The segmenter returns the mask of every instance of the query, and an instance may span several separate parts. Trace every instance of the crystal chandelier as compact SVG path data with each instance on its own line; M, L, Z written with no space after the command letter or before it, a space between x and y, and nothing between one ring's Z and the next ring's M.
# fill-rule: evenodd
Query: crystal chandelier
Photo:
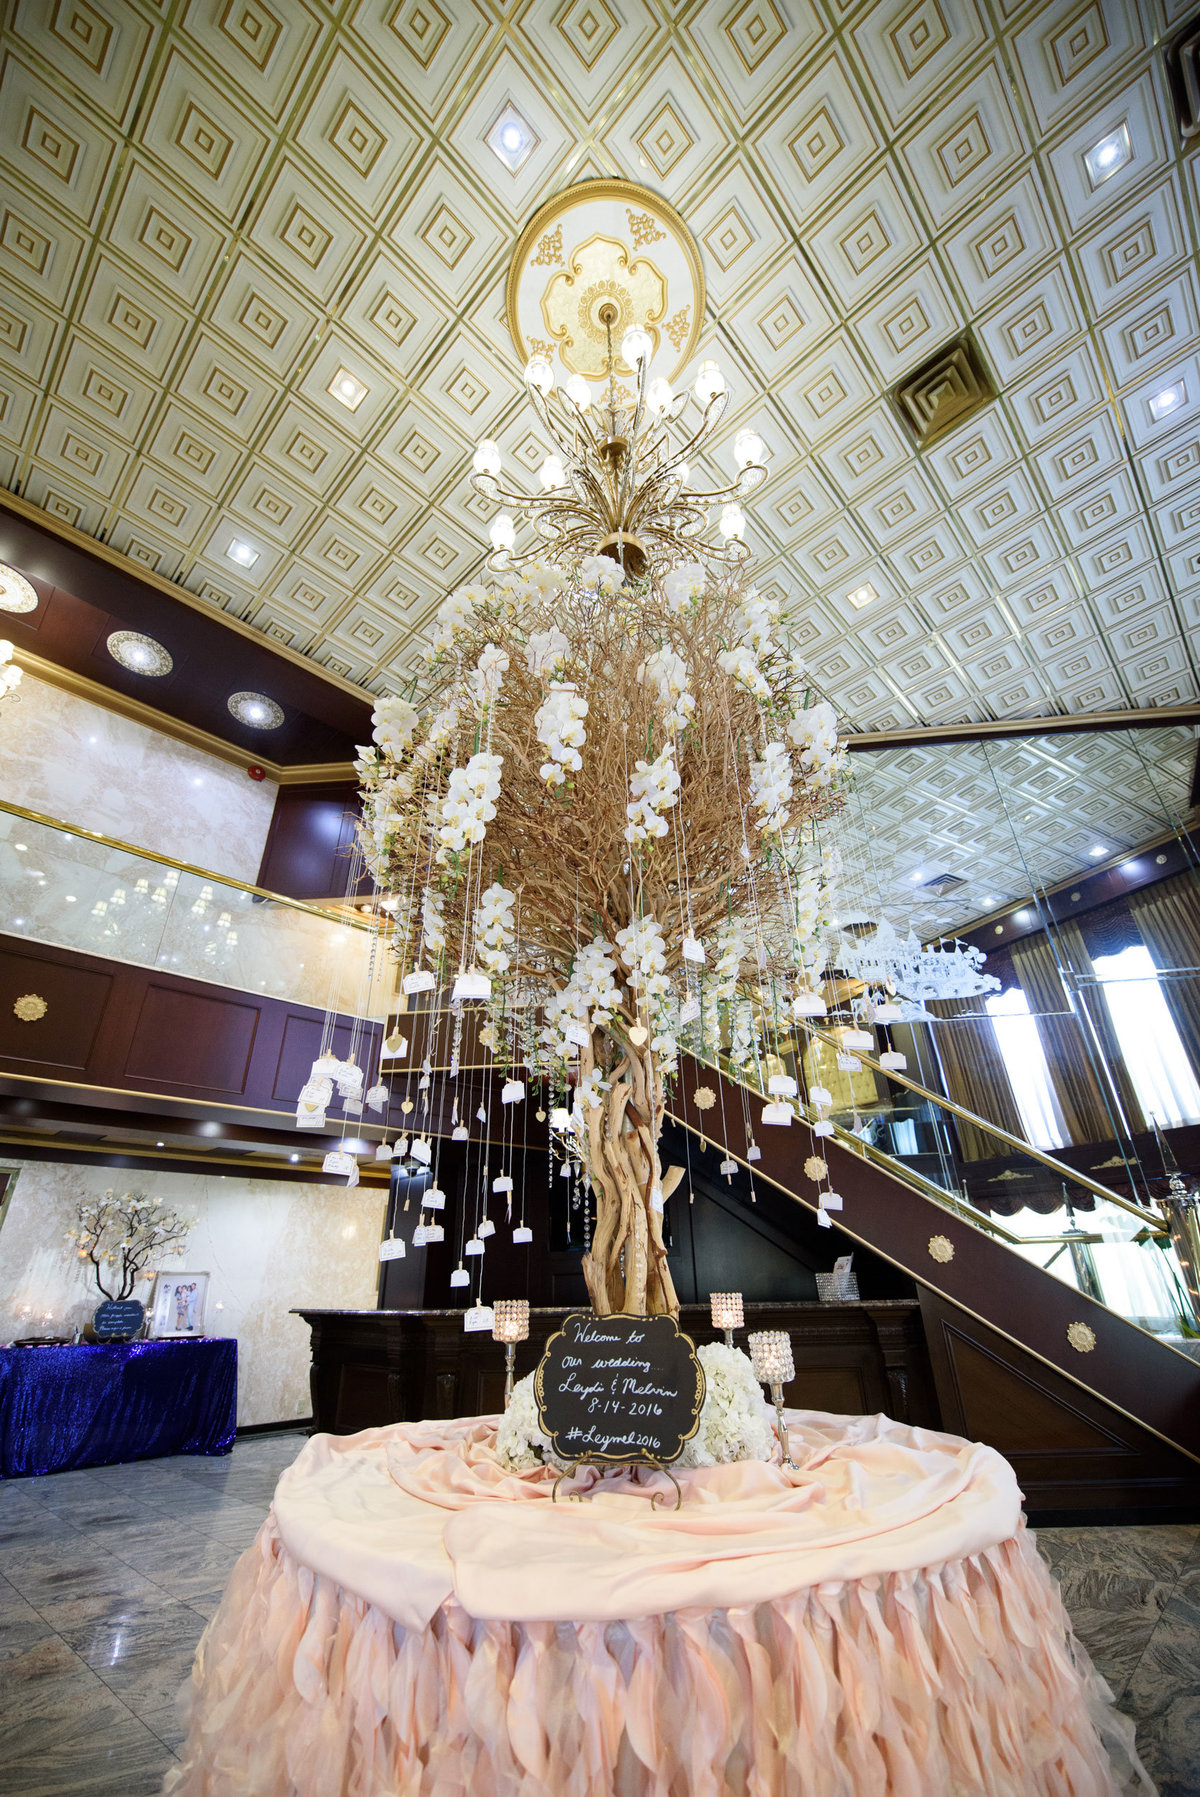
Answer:
M704 490L691 485L691 467L710 440L727 406L728 388L715 361L704 360L693 387L675 393L664 377L649 378L654 342L640 326L626 331L620 344L621 361L635 374L635 393L618 384L612 339L618 308L608 304L599 314L608 336L608 377L599 400L582 374L573 374L558 388L549 358L534 354L524 371L530 398L555 447L540 467L541 494L525 495L500 484L500 449L492 440L481 440L473 456L473 485L479 493L510 508L491 522L492 567L503 568L542 558L570 568L591 554L611 557L632 579L694 559L735 566L746 560L745 519L740 502L766 478L764 442L755 430L739 430L733 445L739 473L728 486ZM529 553L516 552L514 511L531 524L538 543ZM720 505L719 536L709 536L709 508ZM693 399L701 416L686 426L681 421Z
M902 939L888 920L882 921L868 940L848 940L836 950L837 965L844 974L898 1001L905 1020L921 1017L927 1001L978 996L1000 988L1000 980L981 971L985 956L981 949L956 940L949 946L924 948L911 930Z

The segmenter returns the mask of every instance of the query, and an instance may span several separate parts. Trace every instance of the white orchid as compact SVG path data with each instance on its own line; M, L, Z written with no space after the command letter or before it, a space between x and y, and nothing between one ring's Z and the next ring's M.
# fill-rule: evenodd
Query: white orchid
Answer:
M470 757L465 767L452 769L447 793L440 805L439 849L435 858L444 865L448 854L483 842L487 825L496 815L495 801L499 797L502 757L482 750Z
M481 964L491 972L502 973L507 971L511 963L510 950L514 942L513 909L516 895L498 882L493 882L482 894L474 916L477 950Z
M666 576L663 583L664 594L669 605L676 610L682 610L703 595L707 584L707 570L698 562L688 562L670 571Z
M750 773L750 790L752 799L758 811L758 829L764 832L781 832L789 821L788 806L793 796L793 769L786 746L779 742L770 742L765 747L762 759L752 761Z
M567 771L578 771L583 765L578 751L586 741L584 722L588 712L588 703L571 683L552 683L549 694L536 715L535 728L538 740L548 750L548 760L540 769L541 778L551 785L564 784Z
M411 744L419 715L416 707L402 697L390 695L379 699L372 714L373 742L395 758L404 752Z
M530 673L536 677L550 672L562 663L570 647L568 637L554 626L545 631L532 633L526 647L526 660Z
M668 832L668 825L661 813L675 806L681 780L675 764L673 744L669 744L652 763L638 759L630 779L630 803L626 806L628 821L624 835L631 844L653 837L664 837Z

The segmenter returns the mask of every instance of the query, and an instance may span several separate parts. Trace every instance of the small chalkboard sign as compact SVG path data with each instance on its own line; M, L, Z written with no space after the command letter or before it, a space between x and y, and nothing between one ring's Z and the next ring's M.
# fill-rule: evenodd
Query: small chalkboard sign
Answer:
M536 1373L535 1388L541 1430L551 1438L555 1455L566 1462L639 1463L661 1466L674 1462L697 1431L706 1388L704 1372L691 1341L672 1317L573 1313L548 1343Z
M139 1300L130 1298L121 1300L106 1300L99 1305L93 1314L92 1323L93 1332L99 1341L123 1342L131 1340L142 1328L145 1316L145 1308Z

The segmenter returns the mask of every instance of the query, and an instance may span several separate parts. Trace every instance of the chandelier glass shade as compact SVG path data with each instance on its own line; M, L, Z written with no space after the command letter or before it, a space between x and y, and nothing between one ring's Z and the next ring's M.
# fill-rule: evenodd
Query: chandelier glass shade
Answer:
M737 473L729 484L707 490L693 485L690 473L715 433L728 402L728 389L715 361L704 361L693 387L675 392L665 379L651 376L652 340L647 332L633 327L623 336L619 359L634 372L634 392L618 382L611 333L617 315L615 305L608 326L608 378L598 399L586 380L575 374L560 388L548 357L535 355L524 370L529 397L554 447L541 466L538 494L525 494L501 482L501 452L492 440L481 441L474 454L472 479L476 492L511 509L492 519L492 567L505 568L538 558L569 568L591 555L608 555L633 579L693 560L733 567L747 560L744 513L739 502L766 479L765 447L757 431L742 430L734 442ZM517 553L515 513L531 525L535 542L526 553ZM710 508L721 507L717 532L711 530Z

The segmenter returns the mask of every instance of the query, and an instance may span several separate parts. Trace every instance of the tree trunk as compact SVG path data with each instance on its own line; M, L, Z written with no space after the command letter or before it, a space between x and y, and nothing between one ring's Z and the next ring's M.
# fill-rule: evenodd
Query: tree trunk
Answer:
M679 1303L668 1267L662 1228L662 1205L682 1176L682 1168L671 1168L664 1177L657 1152L663 1112L661 1086L653 1054L624 1044L622 1056L610 1077L609 1090L600 1094L602 1101L595 1109L585 1104L584 1164L596 1202L596 1224L590 1250L583 1258L583 1269L594 1311L599 1314L678 1314ZM586 1075L596 1063L591 1043L581 1051L580 1072Z

